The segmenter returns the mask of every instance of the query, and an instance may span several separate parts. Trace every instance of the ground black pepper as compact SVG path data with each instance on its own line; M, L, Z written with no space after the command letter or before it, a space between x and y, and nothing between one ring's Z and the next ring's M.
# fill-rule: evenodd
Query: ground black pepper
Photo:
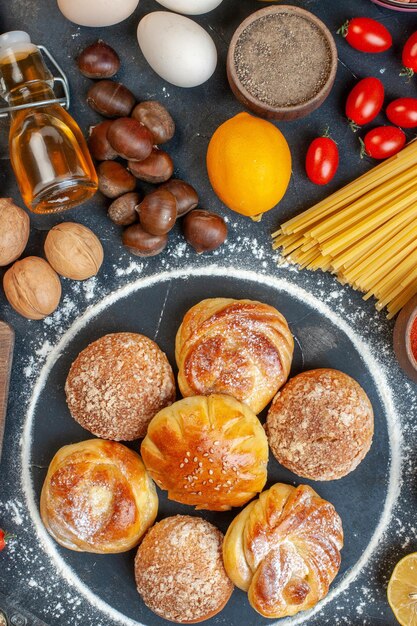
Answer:
M285 12L261 17L248 26L242 33L236 44L234 60L238 77L241 83L252 96L272 107L288 107L309 101L319 92L328 79L331 67L331 51L327 41L316 25L303 17Z

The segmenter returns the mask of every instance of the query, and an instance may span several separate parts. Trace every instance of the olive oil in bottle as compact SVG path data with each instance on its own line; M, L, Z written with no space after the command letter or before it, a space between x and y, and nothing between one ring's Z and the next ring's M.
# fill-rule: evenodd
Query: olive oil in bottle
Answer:
M48 213L60 211L79 205L89 199L97 191L97 176L84 138L77 124L61 105L50 101L57 100L52 88L53 78L45 64L39 48L31 43L28 34L21 31L13 31L0 36L0 94L7 102L9 107L21 107L10 112L11 122L9 141L11 162L24 201L28 208L36 213Z

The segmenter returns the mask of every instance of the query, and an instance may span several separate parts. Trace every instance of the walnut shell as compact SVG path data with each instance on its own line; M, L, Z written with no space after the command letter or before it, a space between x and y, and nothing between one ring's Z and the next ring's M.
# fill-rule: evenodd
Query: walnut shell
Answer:
M12 307L23 316L29 319L38 320L43 319L57 308L61 295L61 284L58 276L46 261L38 257L31 256L15 262L5 274L3 280L3 285L6 297Z
M64 277L76 280L85 280L97 274L102 264L104 255L102 246L96 235L87 227L77 223L67 222L63 222L50 230L46 238L44 248L47 259L56 272Z
M20 257L26 247L29 236L30 228L30 220L28 214L22 209L14 204L11 198L0 199L0 266L5 266L10 264Z

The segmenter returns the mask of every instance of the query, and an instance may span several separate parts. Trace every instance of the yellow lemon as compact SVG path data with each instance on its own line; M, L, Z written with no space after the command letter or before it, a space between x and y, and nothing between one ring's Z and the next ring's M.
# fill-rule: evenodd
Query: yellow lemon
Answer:
M396 565L389 582L387 593L389 603L394 614L399 623L403 626L417 626L417 553L413 553L406 556Z
M274 207L283 197L287 189L291 175L291 153L285 137L272 123L246 113L241 113L222 124L215 132L210 141L207 154L207 167L209 179L216 194L227 207L241 214L252 217L258 216Z

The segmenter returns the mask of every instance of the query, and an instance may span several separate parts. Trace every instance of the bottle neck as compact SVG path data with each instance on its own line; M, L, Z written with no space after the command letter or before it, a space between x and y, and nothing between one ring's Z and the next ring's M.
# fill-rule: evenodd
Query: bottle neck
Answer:
M7 94L5 99L7 100L9 106L15 106L47 100L54 99L55 95L49 84L45 81L40 81L38 80L15 88Z
M24 51L14 52L11 50L6 54L0 58L0 94L7 102L11 106L51 99L55 97L52 87L53 81L51 74L45 65L40 50L31 44L29 49Z

